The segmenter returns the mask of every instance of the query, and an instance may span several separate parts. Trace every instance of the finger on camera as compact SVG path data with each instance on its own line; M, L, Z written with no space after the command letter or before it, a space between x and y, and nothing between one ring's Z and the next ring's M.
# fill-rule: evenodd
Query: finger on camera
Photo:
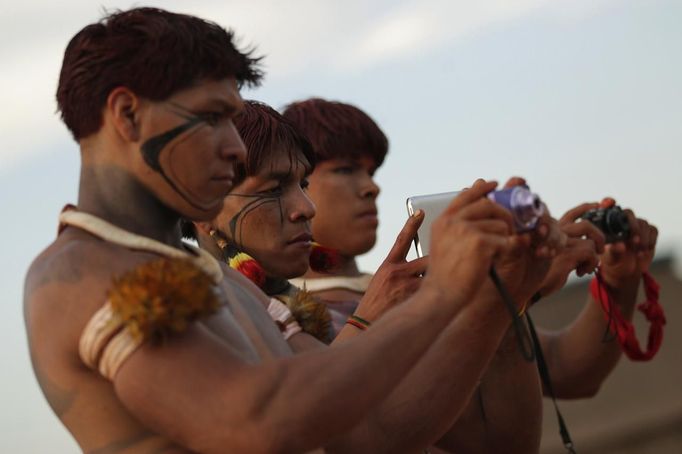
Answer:
M516 176L512 176L514 177L509 178L505 184L503 185L504 189L507 189L518 186L522 186L526 185L526 181L524 178Z
M604 197L599 204L599 208L610 208L616 205L616 202L614 198L610 197Z
M471 222L478 229L484 232L493 234L502 235L509 235L513 232L508 223L502 220L494 219L482 219Z
M549 246L545 245L540 245L535 248L535 252L534 255L536 258L545 259L552 258L553 256L552 250Z
M483 241L491 247L492 256L493 256L505 253L510 249L510 242L509 237L491 234L483 234Z
M385 260L393 263L405 260L416 234L424 219L424 213L422 210L418 210L414 215L410 216L396 238L394 243Z
M638 247L641 250L648 250L649 246L650 227L648 222L643 219L638 219L638 224L640 235L640 241Z
M649 248L650 250L654 250L656 246L657 242L658 233L658 229L657 227L652 225L650 234L649 239Z
M583 238L583 237L591 239L596 245L598 252L603 252L606 241L605 235L600 229L590 222L586 221L583 221L563 226L562 229L569 237L576 238Z
M599 208L600 204L595 202L587 202L570 209L559 219L560 224L564 224L573 223L577 220L584 214L588 211L594 209Z
M424 256L426 257L421 257L413 260L405 264L404 268L407 273L412 276L419 276L423 274L426 270L428 266L429 260L429 256Z
M640 244L640 238L639 223L635 215L631 209L624 209L623 212L626 216L628 220L628 224L630 231L629 242L634 245Z
M550 217L543 217L542 221L532 233L533 243L537 246L546 245L550 248L557 248L562 249L566 243L567 237L561 230L556 220Z
M477 180L469 189L460 192L448 206L445 210L443 214L451 214L465 206L482 198L497 187L497 182L493 181L489 181Z
M460 219L472 221L484 219L497 219L502 221L507 224L510 230L513 229L514 222L512 214L508 210L486 198L482 198L464 207L459 211L458 216Z
M605 250L605 254L612 259L617 261L626 253L627 247L624 242L620 241L612 243L606 245Z
M583 270L589 270L585 272L592 272L598 265L599 261L599 257L596 251L594 244L589 244L590 240L585 240L585 242L579 250L578 261Z

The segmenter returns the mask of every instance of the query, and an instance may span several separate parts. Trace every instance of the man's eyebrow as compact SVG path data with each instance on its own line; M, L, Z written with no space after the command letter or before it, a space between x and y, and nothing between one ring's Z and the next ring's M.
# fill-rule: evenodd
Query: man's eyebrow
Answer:
M225 115L229 115L238 113L242 110L241 106L236 105L226 100L214 98L202 102L197 106L190 108L172 101L170 104L186 113L194 115L200 114L212 110L218 110Z
M267 174L267 178L269 179L280 180L280 181L287 180L293 178L295 172L291 171L274 171Z
M202 104L202 110L210 109L219 110L225 114L229 114L236 113L242 110L234 103L230 102L226 100L213 98L209 100Z
M300 172L296 169L286 170L275 170L266 174L265 177L270 180L274 180L283 181L291 180L299 178L305 178L309 176L312 170L312 167L306 166L305 167L301 166L302 168Z

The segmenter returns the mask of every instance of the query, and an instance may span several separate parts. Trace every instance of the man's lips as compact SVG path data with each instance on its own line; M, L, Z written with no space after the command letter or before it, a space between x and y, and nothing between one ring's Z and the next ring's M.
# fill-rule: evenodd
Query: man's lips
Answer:
M378 213L376 209L374 207L373 209L369 209L362 212L357 215L358 218L376 218Z
M312 236L310 233L304 232L291 239L288 243L289 244L306 243L311 243L312 241Z
M225 182L234 180L234 174L231 173L229 174L218 175L211 178L211 180L219 182Z

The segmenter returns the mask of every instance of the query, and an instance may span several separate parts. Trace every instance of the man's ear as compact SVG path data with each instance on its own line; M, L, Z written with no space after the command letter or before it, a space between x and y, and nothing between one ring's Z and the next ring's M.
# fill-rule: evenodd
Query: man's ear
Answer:
M138 141L140 136L140 126L139 117L140 99L129 89L125 87L117 87L111 91L107 99L106 107L108 116L112 121L113 125L118 133L125 139L129 141Z

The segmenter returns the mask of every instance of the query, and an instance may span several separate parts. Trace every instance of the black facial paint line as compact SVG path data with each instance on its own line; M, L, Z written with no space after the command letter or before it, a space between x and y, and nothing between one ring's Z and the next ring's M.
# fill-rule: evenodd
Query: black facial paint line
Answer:
M149 167L163 175L164 173L160 165L159 158L161 152L165 147L169 143L181 134L192 128L200 123L204 120L199 117L194 117L194 118L168 131L150 138L142 144L141 151L143 158Z
M284 213L282 207L282 203L281 194L267 196L260 194L228 194L228 197L238 197L251 198L255 199L248 203L236 214L230 220L228 224L230 228L230 232L234 241L243 246L242 238L243 232L242 224L248 215L253 211L268 203L277 202L280 214L280 225L284 225ZM237 229L237 222L239 222L239 229ZM237 236L237 231L239 231L239 239Z
M232 196L248 198L261 198L276 199L278 203L278 206L280 214L280 224L283 225L284 223L284 214L281 199L283 195L283 191L281 190L277 192L267 196L260 194L242 194L236 193L238 194L232 193L227 196Z
M273 199L261 199L261 203L256 204L251 207L248 211L243 213L239 221L239 226L238 230L239 234L239 242L243 247L243 235L244 231L243 224L246 220L247 216L257 209L264 205L270 203L277 201Z
M180 135L206 120L193 114L192 112L177 103L169 103L181 111L172 111L172 112L188 121L170 130L149 139L142 144L140 151L146 164L155 171L161 174L164 179L173 189L177 193L188 203L193 207L200 210L204 210L205 208L188 198L167 175L163 170L159 161L159 157L162 150L173 140Z
M230 233L235 242L237 242L239 247L243 247L242 236L243 229L242 228L242 224L247 216L254 210L265 204L275 202L276 198L265 197L258 195L253 195L251 196L239 195L243 197L251 197L256 198L246 205L233 216L228 223L230 229ZM239 229L237 229L237 222L239 222ZM237 231L239 231L239 236L237 235Z

